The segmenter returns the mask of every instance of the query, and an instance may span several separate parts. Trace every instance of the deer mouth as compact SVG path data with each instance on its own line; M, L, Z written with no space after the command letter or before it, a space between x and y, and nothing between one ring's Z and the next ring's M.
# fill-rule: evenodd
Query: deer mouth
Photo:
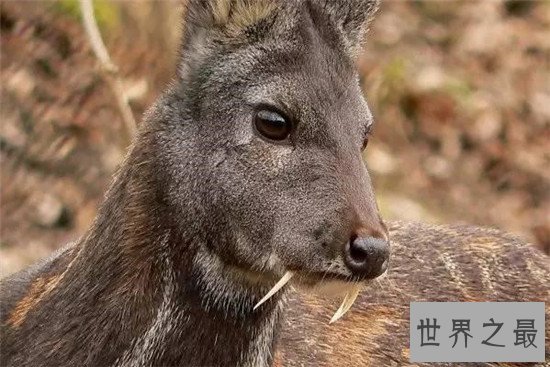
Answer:
M268 300L288 283L293 280L292 284L308 288L317 293L324 293L332 287L326 285L332 285L337 289L337 293L343 294L343 299L341 304L329 322L331 324L339 319L351 308L365 283L354 281L349 276L345 276L337 273L312 273L302 274L299 272L287 271L280 279L254 307L255 310Z
M294 272L296 276L295 281L299 282L302 285L312 288L314 288L321 284L325 283L334 282L339 282L344 284L357 283L363 281L349 275L328 271L323 272L317 271L309 271L307 272Z

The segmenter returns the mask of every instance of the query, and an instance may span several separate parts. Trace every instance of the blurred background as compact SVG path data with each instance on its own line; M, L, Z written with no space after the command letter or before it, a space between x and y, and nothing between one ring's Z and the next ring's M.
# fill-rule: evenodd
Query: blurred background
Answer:
M443 222L461 222L502 228L525 238L548 253L550 249L550 1L385 1L372 25L366 49L358 60L362 84L378 124L366 155L375 183L380 208L385 218ZM83 234L92 221L102 197L127 148L124 127L111 87L105 82L82 26L77 0L41 1L7 1L0 3L1 57L0 156L1 167L0 252L0 277L19 269ZM181 8L177 1L102 1L94 2L96 18L108 50L119 71L134 115L139 124L144 111L171 79L177 60Z

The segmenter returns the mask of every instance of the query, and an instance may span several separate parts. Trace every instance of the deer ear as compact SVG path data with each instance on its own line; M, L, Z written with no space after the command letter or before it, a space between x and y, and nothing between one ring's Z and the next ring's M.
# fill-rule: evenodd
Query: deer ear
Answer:
M270 16L276 8L277 1L271 0L184 0L184 41L190 41L192 37L198 33L211 31L218 33L218 36L234 37Z
M187 69L192 62L206 53L213 44L225 44L249 42L255 38L261 37L262 32L267 32L267 27L255 27L272 16L277 8L278 0L184 0L183 23L183 36L181 48L182 59L181 64L182 70Z
M356 54L362 47L368 27L376 12L380 4L380 0L322 0L326 10L344 33L348 41L352 52Z

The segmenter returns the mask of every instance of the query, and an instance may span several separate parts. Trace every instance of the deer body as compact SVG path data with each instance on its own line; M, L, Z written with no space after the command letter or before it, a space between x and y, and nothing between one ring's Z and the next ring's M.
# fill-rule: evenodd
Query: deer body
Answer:
M492 231L399 225L390 232L396 242L389 278L365 290L359 309L333 328L324 329L329 318L325 311L336 306L322 299L298 296L284 289L254 311L254 306L283 274L290 271L297 286L316 289L329 288L344 292L387 271L389 254L388 231L379 216L368 172L361 156L373 124L372 117L358 85L353 61L377 3L370 0L339 1L189 0L186 10L181 62L173 83L148 112L142 127L90 230L78 241L46 261L1 281L0 359L3 366L267 366L281 362L285 365L341 365L388 359L398 364L406 360L406 312L410 300L540 300L548 295L548 262L532 250L517 246L515 240ZM423 288L428 280L442 289ZM470 278L476 268L482 278ZM532 287L515 289L516 283ZM344 328L358 328L349 335Z

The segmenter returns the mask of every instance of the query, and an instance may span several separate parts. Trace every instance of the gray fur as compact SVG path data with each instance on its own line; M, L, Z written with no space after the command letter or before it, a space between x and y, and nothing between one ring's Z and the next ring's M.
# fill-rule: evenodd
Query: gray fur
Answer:
M270 365L283 305L279 294L255 312L252 307L285 271L292 270L316 279L352 279L346 267L326 265L336 263L343 245L357 229L382 236L387 232L378 214L369 176L361 155L361 144L373 120L360 89L353 59L377 3L372 0L337 1L321 0L278 1L268 12L258 9L259 19L242 16L243 7L266 6L262 0L189 0L179 68L172 84L150 109L129 154L110 189L91 229L75 247L28 276L20 273L2 281L2 298L1 361L4 366L191 365ZM259 104L270 104L285 112L296 123L289 145L269 143L255 134L251 119ZM226 16L214 16L212 12L221 3L230 6Z

